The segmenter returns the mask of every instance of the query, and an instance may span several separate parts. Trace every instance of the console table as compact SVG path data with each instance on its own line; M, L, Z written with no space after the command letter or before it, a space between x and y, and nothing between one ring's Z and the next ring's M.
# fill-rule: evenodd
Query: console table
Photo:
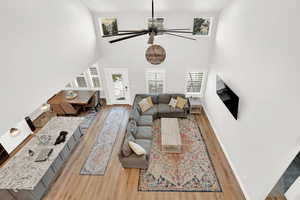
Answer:
M74 117L53 117L37 134L37 136L42 134L51 136L51 140L48 145L41 144L37 137L33 137L30 141L0 169L0 195L1 199L13 200L40 200L47 191L51 184L58 175L64 163L68 158L71 152L79 142L81 135L80 125L84 118ZM40 150L46 148L53 148L53 151L47 161L41 162L35 162ZM61 131L67 131L68 133L65 142L55 146L54 143ZM29 156L28 151L29 149L35 152L34 156Z

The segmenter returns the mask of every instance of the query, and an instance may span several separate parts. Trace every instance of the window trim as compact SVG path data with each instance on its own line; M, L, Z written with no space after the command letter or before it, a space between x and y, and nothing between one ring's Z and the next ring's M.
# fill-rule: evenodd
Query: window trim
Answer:
M88 68L87 72L86 72L88 76L90 87L92 89L98 90L102 90L104 88L102 88L103 86L100 74L100 71L98 65L95 64ZM100 87L95 87L93 81L93 79L94 77L99 79L99 81ZM97 75L92 75L91 70L90 72L90 68L96 68L97 72Z
M148 83L150 80L148 76L148 73L162 73L163 88L163 92L161 93L165 93L166 91L166 70L164 69L149 68L145 70L147 71L145 73L146 79L146 89L147 93L151 94L149 90L149 83Z
M202 71L187 71L185 75L185 95L188 97L203 97L204 89L204 85L206 76L206 72ZM188 73L200 73L204 74L202 76L200 91L201 92L189 92L187 91L188 81Z

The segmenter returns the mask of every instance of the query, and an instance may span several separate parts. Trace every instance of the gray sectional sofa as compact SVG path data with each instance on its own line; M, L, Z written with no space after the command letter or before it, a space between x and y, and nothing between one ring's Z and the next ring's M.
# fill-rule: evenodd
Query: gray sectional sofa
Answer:
M137 94L134 100L131 113L130 114L126 132L122 144L121 149L119 153L119 159L121 163L124 168L139 168L144 169L148 168L149 162L149 157L151 149L153 135L152 130L153 120L160 118L186 118L189 110L189 103L186 104L183 109L176 108L172 108L168 105L172 97L175 98L178 96L185 98L185 94L161 94L157 95L141 94ZM134 153L133 153L128 144L130 140L142 146L146 150L147 154L142 156L138 156ZM142 113L138 104L143 98L149 97L150 96L154 105L152 108L143 113Z
M145 98L151 96L154 107L143 113L142 112L143 117L144 115L149 116L149 115L153 117L153 119L168 117L169 118L186 118L189 108L189 104L186 104L184 108L182 109L176 108L172 108L168 105L170 101L171 98L175 98L178 96L185 98L185 94L165 94L153 95L141 94L137 94L134 100L133 105L133 109L137 109L140 113L141 111L138 104L143 98Z

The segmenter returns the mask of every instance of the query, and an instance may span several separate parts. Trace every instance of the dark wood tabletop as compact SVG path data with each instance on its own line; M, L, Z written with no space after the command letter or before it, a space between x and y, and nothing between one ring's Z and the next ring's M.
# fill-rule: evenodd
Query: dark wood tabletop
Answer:
M77 97L76 97L73 99L68 99L66 98L68 91L64 90L62 90L62 91L55 95L55 96L48 100L48 104L55 104L66 103L80 105L84 105L88 104L89 100L96 94L96 91L85 90L75 91L73 92L77 93Z

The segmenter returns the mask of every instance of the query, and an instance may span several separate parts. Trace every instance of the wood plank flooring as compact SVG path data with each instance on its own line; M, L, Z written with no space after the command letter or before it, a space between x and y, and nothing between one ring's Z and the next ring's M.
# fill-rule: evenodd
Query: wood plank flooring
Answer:
M267 197L266 200L287 200L285 196L283 195L284 196L271 197Z
M110 162L104 176L84 176L79 174L81 168L90 152L91 148L94 143L97 134L106 122L105 119L111 108L112 107L104 107L99 113L91 128L90 128L77 147L64 167L60 175L44 198L44 200L120 200L169 200L219 200L243 200L245 199L237 182L217 140L205 114L199 115L196 117L213 163L218 177L222 187L223 192L219 193L209 192L138 192L137 188L139 176L139 169L123 169L118 159L118 155L122 139L124 135L129 114L131 108L128 108L119 131L119 135L115 144Z

